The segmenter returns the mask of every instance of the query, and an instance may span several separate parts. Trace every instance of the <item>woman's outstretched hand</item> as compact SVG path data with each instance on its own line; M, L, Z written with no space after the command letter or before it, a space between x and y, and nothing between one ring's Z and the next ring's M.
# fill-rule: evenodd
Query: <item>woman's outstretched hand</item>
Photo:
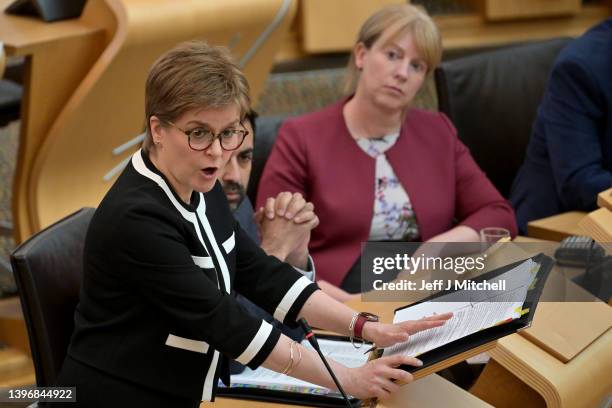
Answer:
M410 373L397 367L404 365L421 366L422 362L415 358L402 355L395 355L387 357L382 357L378 359L370 361L361 367L353 368L347 368L344 375L341 380L343 387L347 393L360 399L370 398L387 399L393 393L399 390L401 385L393 382L393 380L399 380L405 383L411 382L413 377Z
M378 348L388 347L400 342L404 342L408 340L411 335L421 331L426 330L444 325L453 315L452 313L443 313L445 314L433 315L419 320L411 321L407 321L394 324L388 324L372 322L365 322L362 333L365 340L373 342Z
M416 358L398 354L373 360L358 368L347 368L343 380L343 385L347 393L361 399L374 397L383 400L389 397L393 393L399 390L400 385L393 381L398 380L404 383L412 382L413 377L410 373L397 367L404 365L421 366L422 362ZM453 315L452 312L431 316L415 321L409 321L393 324L388 324L372 322L367 322L363 329L363 335L366 340L374 342L377 347L389 347L396 343L406 341L415 333L444 325Z

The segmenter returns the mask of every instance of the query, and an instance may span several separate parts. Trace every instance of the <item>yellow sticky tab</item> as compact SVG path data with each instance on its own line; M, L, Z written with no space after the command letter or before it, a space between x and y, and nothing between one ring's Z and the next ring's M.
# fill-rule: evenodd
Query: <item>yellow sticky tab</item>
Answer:
M529 313L530 309L528 308L524 308L526 309L522 309L520 313L521 317L522 316L526 314Z

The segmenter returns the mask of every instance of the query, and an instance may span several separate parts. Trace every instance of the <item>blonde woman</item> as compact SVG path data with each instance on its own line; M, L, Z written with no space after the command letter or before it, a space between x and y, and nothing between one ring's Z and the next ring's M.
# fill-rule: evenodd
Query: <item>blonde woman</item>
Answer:
M391 5L375 13L361 27L348 65L347 80L347 97L319 111L288 120L281 128L262 176L258 191L257 207L263 207L268 197L274 197L281 191L299 192L315 206L321 224L312 233L309 250L317 266L317 278L322 288L340 298L347 296L337 286L350 293L360 292L359 256L361 243L365 241L431 241L454 242L477 241L480 228L495 226L507 228L515 236L516 228L513 210L474 162L468 150L459 140L452 124L444 114L410 108L413 98L441 59L441 40L435 24L425 13L410 5Z

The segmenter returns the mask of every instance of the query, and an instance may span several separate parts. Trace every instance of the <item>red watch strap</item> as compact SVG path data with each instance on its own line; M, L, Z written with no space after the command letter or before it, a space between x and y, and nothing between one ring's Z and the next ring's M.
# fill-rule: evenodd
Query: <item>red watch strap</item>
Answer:
M366 317L360 314L357 318L354 329L354 337L361 339L363 339L362 335L362 331L363 327L367 321L369 321Z

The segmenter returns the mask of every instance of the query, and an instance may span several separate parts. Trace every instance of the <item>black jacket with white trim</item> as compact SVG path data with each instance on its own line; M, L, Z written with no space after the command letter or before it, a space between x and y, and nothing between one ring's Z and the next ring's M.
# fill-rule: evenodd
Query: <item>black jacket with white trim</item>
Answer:
M213 400L219 376L228 381L227 356L254 369L269 356L281 333L268 323L250 316L230 293L235 290L269 312L279 321L294 326L297 315L307 299L318 287L288 265L264 253L243 231L233 217L219 183L208 193L193 193L190 204L184 204L144 153L139 150L102 201L91 222L85 243L83 280L79 304L75 313L75 329L68 352L71 357L112 375L155 389L195 399Z

